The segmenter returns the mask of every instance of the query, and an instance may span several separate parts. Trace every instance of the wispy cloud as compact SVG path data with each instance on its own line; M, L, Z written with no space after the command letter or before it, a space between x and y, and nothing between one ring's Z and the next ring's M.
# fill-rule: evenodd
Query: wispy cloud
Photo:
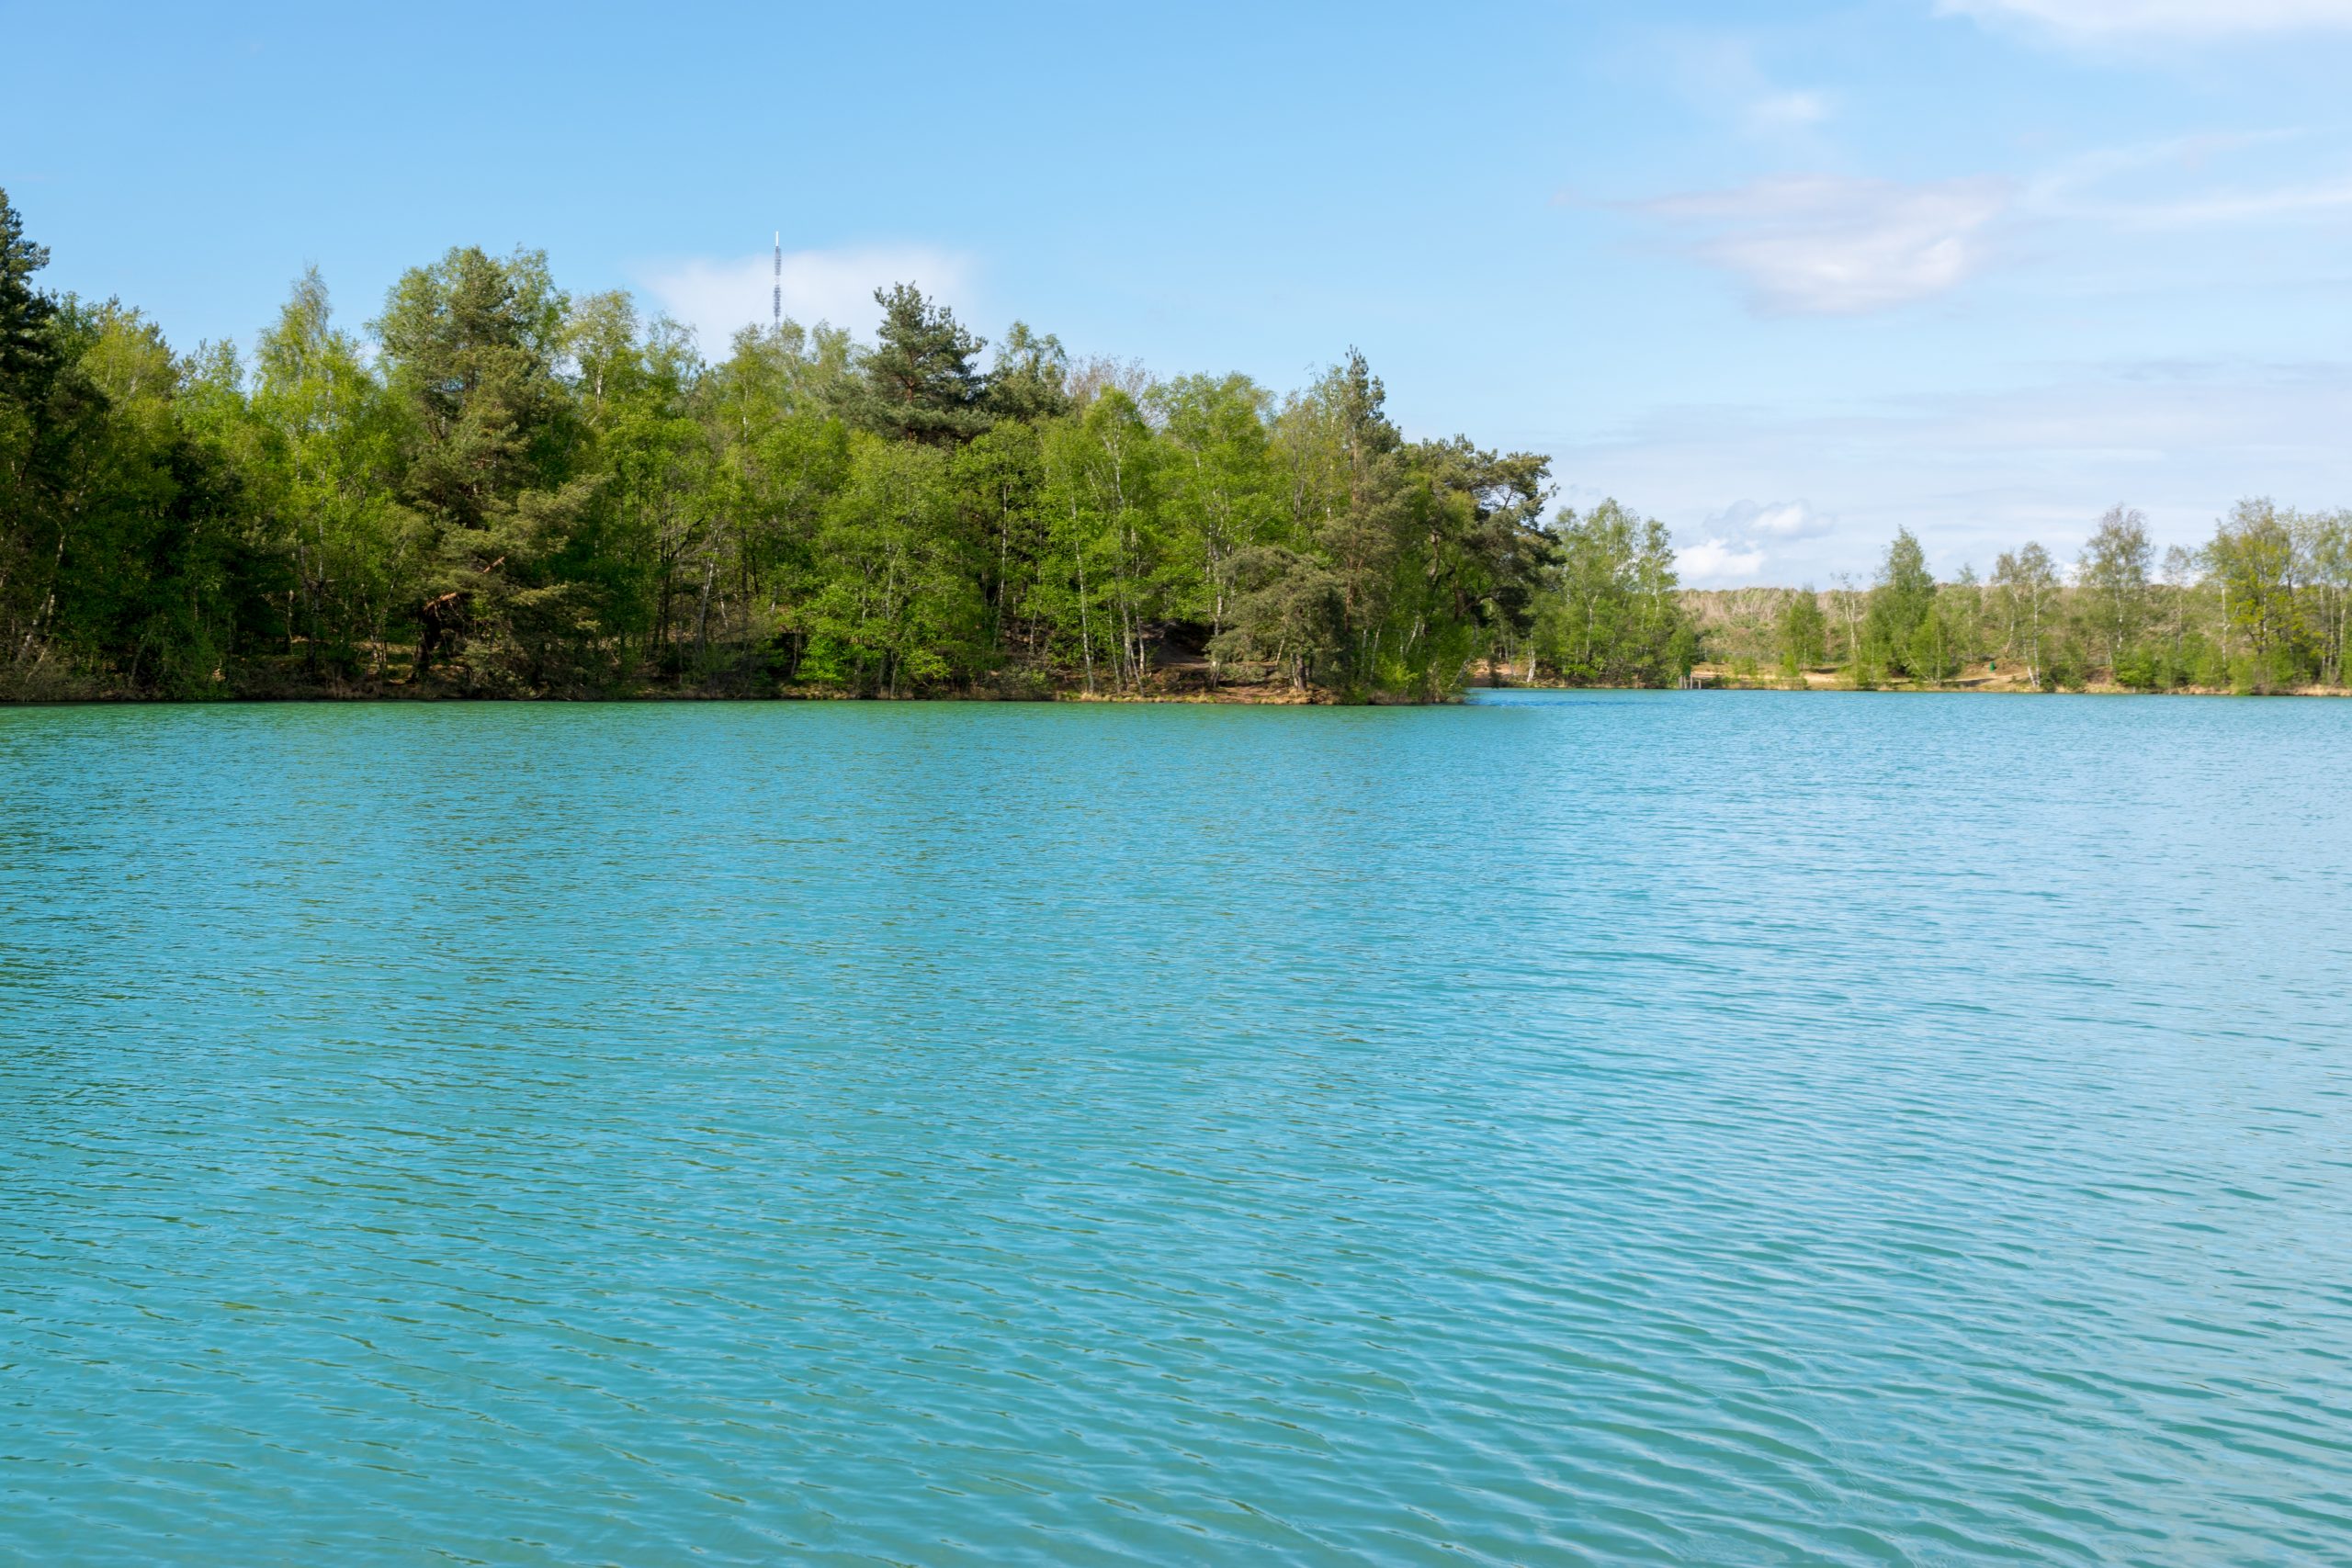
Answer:
M929 294L959 305L968 287L970 269L963 257L921 245L786 252L781 280L784 313L808 325L822 321L867 333L879 319L873 290L896 282L916 282ZM774 256L769 253L737 258L693 258L644 269L639 276L644 288L668 315L695 330L706 355L723 353L733 333L743 326L763 324L771 318Z
M1712 533L1753 540L1784 541L1817 537L1829 532L1833 524L1804 500L1766 503L1743 499L1708 519Z
M1758 307L1770 311L1804 314L1859 314L1905 305L1944 292L1975 273L1987 257L1986 230L2010 205L2013 190L2006 180L1984 176L1909 184L1886 180L1818 175L1767 179L1732 190L1676 195L1636 204L1636 209L1681 230L1691 254L1745 277Z
M2086 205L2075 211L2077 216L2104 218L2116 223L2149 228L2184 228L2249 222L2331 212L2352 208L2352 176L2299 184L2246 188L2218 188L2170 199Z
M2074 41L2095 42L2137 39L2207 39L2240 35L2352 28L2352 0L1937 0L1936 13L1991 22L2020 23Z
M2030 180L2023 197L2027 204L2045 209L2064 207L2103 186L2142 175L2173 178L2183 173L2199 174L2236 153L2296 141L2305 133L2283 129L2247 131L2199 133L2096 149L2065 158Z
M2021 215L2039 220L2075 220L2147 230L2208 227L2311 217L2352 208L2352 174L2326 174L2286 183L2266 176L2278 146L2302 139L2300 131L2268 130L2199 135L2092 152L2062 163L2028 183L2017 203ZM2264 162L2229 177L2232 157L2258 151Z
M1827 93L1815 89L1791 87L1774 79L1760 63L1750 40L1724 33L1702 32L1671 34L1666 41L1668 77L1688 101L1706 113L1724 119L1752 138L1783 140L1814 130L1832 118L1836 104Z
M1781 175L1727 190L1675 194L1622 206L1663 225L1679 250L1745 280L1756 307L1770 314L1849 315L1891 310L1944 294L1984 270L1998 255L2023 254L2068 225L2121 232L2175 231L2335 220L2352 211L2352 172L2324 169L2299 179L2278 180L2274 149L2303 133L2261 130L2202 134L2083 153L2018 181L1988 175L1916 183L1834 175Z

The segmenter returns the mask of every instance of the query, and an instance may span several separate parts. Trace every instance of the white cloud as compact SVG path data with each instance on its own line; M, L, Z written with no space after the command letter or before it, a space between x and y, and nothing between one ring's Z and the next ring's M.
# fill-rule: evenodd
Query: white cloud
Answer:
M1763 550L1753 546L1742 547L1721 539L1708 538L1678 549L1676 566L1683 585L1692 587L1720 586L1757 579L1763 568L1765 557Z
M2352 0L1937 0L1937 13L1990 21L2020 21L2076 40L2098 41L2140 38L2211 39L2232 35L2352 28Z
M808 326L822 321L868 334L880 318L873 290L898 282L916 282L928 294L957 306L967 290L969 268L960 256L919 245L786 252L782 279L784 314ZM666 314L695 330L705 355L722 355L735 332L745 325L764 325L771 319L775 258L765 252L753 256L717 260L694 258L641 272L641 284Z
M1893 181L1833 176L1770 178L1734 190L1668 197L1639 204L1639 209L1690 232L1693 254L1746 277L1759 308L1803 314L1857 314L1905 305L1946 291L1976 272L1985 256L1984 231L2011 203L2007 182L1984 176L1906 185Z
M1770 563L1777 569L1782 548L1792 542L1815 538L1829 532L1833 524L1803 500L1763 503L1743 499L1709 515L1693 541L1678 546L1678 563L1686 585L1697 587L1727 586L1759 579Z

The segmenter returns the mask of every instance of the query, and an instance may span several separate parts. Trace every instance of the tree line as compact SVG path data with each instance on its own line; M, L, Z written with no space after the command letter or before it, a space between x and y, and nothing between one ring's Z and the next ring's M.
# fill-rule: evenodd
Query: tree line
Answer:
M2000 554L1987 577L1964 568L1954 581L1939 582L1928 572L1918 539L1899 530L1872 583L1841 580L1827 591L1765 589L1690 596L1709 652L1741 678L1797 680L1808 671L1833 671L1853 685L1942 684L2007 660L2034 689L2079 689L2097 682L2148 692L2192 690L2269 693L2347 685L2347 631L2352 629L2352 512L2302 513L2256 499L2239 502L2201 547L2169 547L2159 558L2140 512L2119 506L2107 512L2071 568L2037 542Z
M1898 533L1874 580L1797 590L1681 591L1666 528L1613 502L1554 513L1547 457L1405 436L1385 413L1384 387L1357 353L1282 397L1237 374L1154 378L1129 362L1074 358L1055 337L1016 321L992 347L910 284L876 292L882 323L871 345L829 325L743 331L714 362L674 323L642 318L627 294L567 295L539 253L458 249L401 276L362 333L337 325L322 279L307 274L247 354L220 343L179 355L137 310L40 291L45 259L0 191L0 698L350 694L554 694L1152 695L1216 688L1342 700L1442 700L1473 679L1613 686L1672 684L1703 659L1753 682L1829 672L1846 685L1945 684L2005 660L2031 686L2267 691L2344 684L2352 596L2352 516L2240 502L2201 548L2155 551L2140 513L2115 508L2072 564L2034 543L1939 583L1910 533Z
M338 324L322 279L307 274L248 354L218 343L182 355L138 310L40 291L45 259L0 191L0 696L300 694L311 693L1123 695L1232 685L1352 700L1442 700L1482 668L1504 666L1569 683L1668 684L1698 657L1664 528L1614 504L1552 513L1548 458L1451 440L1408 440L1385 412L1384 386L1355 352L1299 391L1278 397L1239 374L1153 378L1129 363L1073 357L1055 337L1017 322L991 347L911 284L876 291L883 321L871 345L829 325L743 331L714 362L673 322L642 318L627 294L568 295L540 253L459 249L402 274L362 333Z

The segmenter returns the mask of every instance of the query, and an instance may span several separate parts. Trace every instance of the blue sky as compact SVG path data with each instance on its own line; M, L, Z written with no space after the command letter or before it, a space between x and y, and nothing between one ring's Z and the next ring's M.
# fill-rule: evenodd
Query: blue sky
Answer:
M718 339L767 310L769 234L784 229L796 310L867 325L872 284L913 276L992 336L1014 318L1159 372L1241 369L1281 389L1359 344L1408 432L1548 451L1569 503L1611 494L1673 525L1690 581L1817 581L1869 569L1897 525L1913 527L1946 572L2033 537L2067 555L2113 502L2145 508L2161 540L2193 542L2236 496L2352 505L2352 0L1873 0L1813 5L1071 7L662 6L34 6L0 0L12 60L0 102L0 180L54 257L49 285L144 306L179 343L254 337L306 263L321 265L346 321L364 322L398 271L459 243L543 247L575 292L624 286Z

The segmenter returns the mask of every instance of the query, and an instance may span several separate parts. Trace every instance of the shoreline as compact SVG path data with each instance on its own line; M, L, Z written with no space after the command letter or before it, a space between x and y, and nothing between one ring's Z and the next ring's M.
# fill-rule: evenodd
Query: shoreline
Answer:
M1487 682L1469 684L1452 695L1422 703L1387 697L1356 701L1327 689L1275 693L1242 688L1211 692L1114 693L1054 692L1041 694L938 692L868 694L835 691L719 692L657 690L526 694L407 690L398 686L372 691L288 691L181 697L117 693L0 697L0 710L92 706L195 707L222 705L614 705L946 703L977 705L1214 705L1274 707L1458 707L1481 693L1677 692L1678 688L1644 685ZM1864 687L1830 680L1804 683L1711 678L1702 685L1679 690L1727 694L1876 695L1939 695L2352 699L2352 687L2311 686L2261 694L2200 686L2143 691L2106 682L2056 691L1978 682L1926 684L1905 682Z

